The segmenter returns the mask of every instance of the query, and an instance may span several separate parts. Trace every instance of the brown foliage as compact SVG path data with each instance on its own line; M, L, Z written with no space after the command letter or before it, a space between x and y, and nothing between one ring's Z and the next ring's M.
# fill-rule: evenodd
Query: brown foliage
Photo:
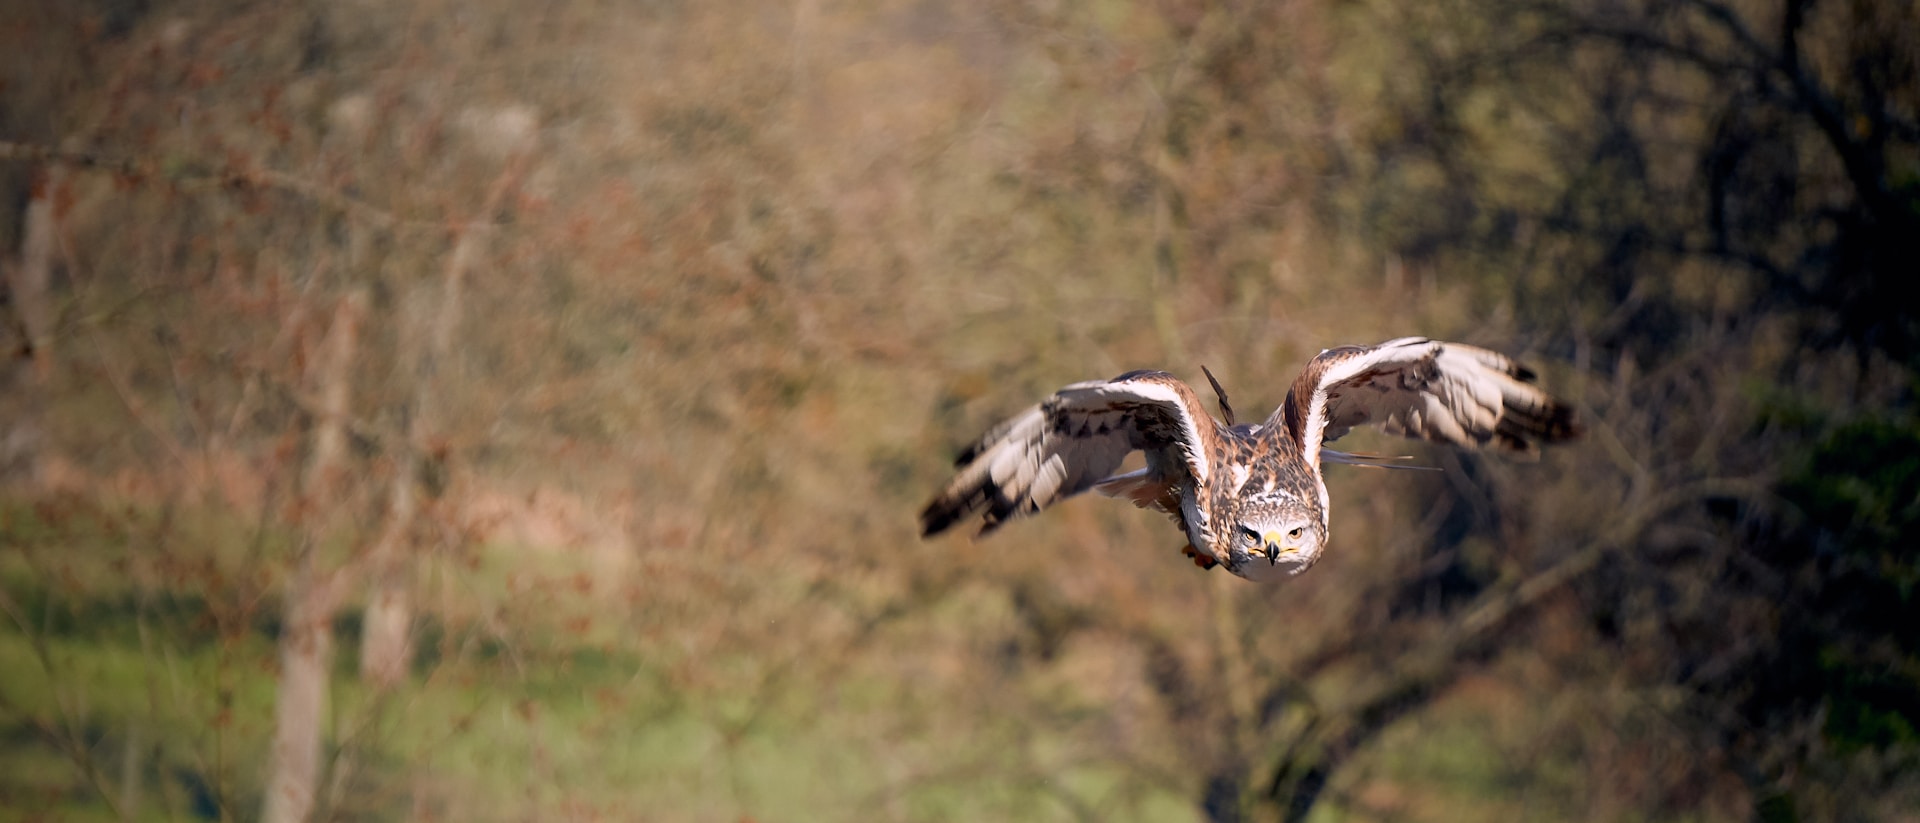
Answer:
M1447 3L827 4L249 4L193 0L15 12L1 110L9 184L56 204L52 253L14 237L12 259L49 258L46 288L11 278L8 331L44 365L31 381L11 365L3 406L35 467L8 494L249 522L260 535L240 566L281 583L311 573L331 595L399 594L425 663L386 674L465 686L567 666L582 648L647 661L624 685L589 692L610 726L686 711L713 734L731 805L708 816L776 816L747 789L757 733L829 714L887 771L832 804L849 817L913 817L944 788L990 786L1081 819L1147 814L1170 795L1213 819L1300 817L1322 802L1373 818L1422 809L1419 763L1395 758L1449 718L1496 716L1480 785L1435 814L1750 817L1822 762L1816 721L1793 714L1786 745L1766 742L1724 672L1760 670L1809 570L1769 553L1785 533L1775 480L1814 436L1777 421L1783 396L1834 418L1910 405L1913 301L1889 273L1911 258L1914 44L1897 4L1728 6L1697 0L1611 6ZM1409 333L1454 337L1523 355L1592 422L1590 439L1527 467L1433 452L1444 477L1346 471L1333 475L1334 551L1296 586L1259 589L1188 567L1161 522L1123 507L1074 502L981 543L916 541L911 516L956 443L1065 382L1157 366L1196 381L1205 362L1255 419L1315 350ZM523 809L467 809L449 766L398 763L415 815L599 813L537 742ZM354 815L352 791L380 772L373 720L397 704L372 700L338 723L322 814ZM449 734L531 735L559 713L510 694L511 733L462 715ZM343 385L318 378L340 306L362 319ZM1911 793L1909 784L1841 764L1837 784ZM154 540L152 568L192 566L187 540ZM339 494L315 494L317 454L341 461ZM1538 789L1538 806L1485 797L1516 781ZM250 587L201 580L213 601Z

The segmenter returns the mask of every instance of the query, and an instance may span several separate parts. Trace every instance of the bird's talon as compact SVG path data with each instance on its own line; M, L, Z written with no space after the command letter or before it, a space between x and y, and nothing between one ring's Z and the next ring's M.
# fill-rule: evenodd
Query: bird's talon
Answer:
M1219 564L1210 554L1199 551L1189 542L1181 547L1181 554L1192 559L1195 565L1203 569L1210 569Z

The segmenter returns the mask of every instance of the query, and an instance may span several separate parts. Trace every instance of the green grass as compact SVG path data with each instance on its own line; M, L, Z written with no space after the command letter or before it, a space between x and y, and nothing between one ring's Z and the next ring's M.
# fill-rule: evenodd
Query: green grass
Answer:
M345 603L336 621L323 819L576 820L1196 820L1201 777L1185 770L1180 738L1148 716L1116 718L1115 712L1155 710L1151 701L1115 706L1102 687L1108 674L1100 642L1083 637L1051 662L1027 656L1010 666L1003 644L1025 631L998 587L969 585L855 641L845 628L854 597L826 603L800 581L648 569L625 583L605 579L583 555L490 545L468 557L430 556L420 568L415 670L395 691L377 694L356 678L357 608ZM119 819L108 798L134 797L141 820L248 819L257 814L272 724L286 536L219 513L171 513L84 504L35 508L0 504L0 582L8 609L0 640L0 819ZM1494 819L1581 816L1586 793L1574 749L1543 750L1532 740L1554 711L1494 677L1390 728L1343 772L1313 816L1318 821Z
M940 717L953 686L906 682L879 656L816 660L772 635L763 646L687 646L685 638L741 618L723 601L703 613L658 614L650 603L572 589L583 569L550 554L490 547L477 564L437 563L423 577L454 577L421 623L416 675L390 694L373 694L354 677L356 620L346 608L337 624L330 729L330 787L322 809L343 820L404 819L420 808L442 819L850 820L855 819L1072 819L1075 808L1099 808L1104 819L1177 819L1192 806L1175 792L1133 786L1111 763L1048 761L1070 732L1028 728L1018 715ZM274 708L280 536L261 536L245 522L76 507L51 513L14 506L0 514L0 575L11 609L0 636L0 795L9 816L114 819L107 797L119 798L132 774L140 819L193 819L222 812L242 820L257 813ZM774 630L799 632L816 615L802 611L783 618ZM655 637L633 627L665 626Z

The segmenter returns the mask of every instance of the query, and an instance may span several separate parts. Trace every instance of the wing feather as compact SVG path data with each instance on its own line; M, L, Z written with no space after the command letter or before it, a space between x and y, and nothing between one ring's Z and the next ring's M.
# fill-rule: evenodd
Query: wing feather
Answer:
M1296 380L1276 417L1285 423L1306 460L1317 469L1323 447L1357 426L1374 424L1393 434L1470 448L1488 444L1527 456L1537 455L1537 444L1563 441L1578 436L1580 428L1571 408L1533 384L1534 373L1502 354L1475 347L1420 338L1401 338L1370 347L1344 347L1321 352Z
M933 536L966 519L982 517L982 535L1009 519L1030 514L1110 480L1102 489L1144 505L1163 501L1174 484L1185 477L1206 478L1219 423L1207 414L1191 387L1166 372L1132 372L1109 380L1070 384L1044 402L990 429L980 440L960 453L957 476L919 514L923 536ZM1146 452L1147 468L1116 477L1114 473L1132 451Z

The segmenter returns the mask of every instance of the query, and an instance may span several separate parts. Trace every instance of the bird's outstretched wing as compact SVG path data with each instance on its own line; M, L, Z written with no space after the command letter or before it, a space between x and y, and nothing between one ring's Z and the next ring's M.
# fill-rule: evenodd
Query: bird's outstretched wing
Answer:
M1107 380L1070 384L1042 403L998 425L957 458L958 475L919 514L923 536L933 536L966 519L982 515L982 535L1009 519L1030 514L1100 484L1101 492L1130 499L1138 505L1178 513L1173 487L1183 477L1206 478L1215 451L1219 424L1207 414L1190 386L1163 371L1138 371ZM1136 450L1145 451L1147 467L1113 478L1126 456Z
M1529 456L1538 455L1537 443L1559 442L1579 435L1580 428L1571 409L1533 384L1534 374L1502 354L1474 347L1419 338L1401 338L1369 347L1342 347L1321 352L1295 381L1285 401L1268 425L1284 422L1306 460L1318 470L1323 445L1362 425L1380 425L1390 433L1471 448L1487 444Z

